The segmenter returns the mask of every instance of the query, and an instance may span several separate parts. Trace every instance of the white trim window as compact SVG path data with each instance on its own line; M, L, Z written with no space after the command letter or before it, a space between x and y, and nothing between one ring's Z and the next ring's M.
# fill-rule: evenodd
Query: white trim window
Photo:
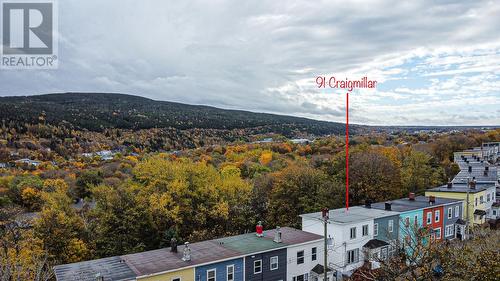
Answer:
M435 233L435 238L437 239L441 239L441 227L437 227L439 228L434 229Z
M359 249L352 249L354 250L350 250L345 254L347 254L346 263L348 264L357 263L359 260Z
M373 234L374 236L378 236L378 223L374 223L374 227Z
M312 256L311 254L312 258L312 261L315 261L317 258L317 247L313 247L312 250Z
M454 234L454 225L447 225L445 229L445 237L453 236Z
M389 220L388 223L388 232L392 233L393 231L394 226L394 222L393 220Z
M262 273L262 260L255 260L254 263L254 274L258 274Z
M356 227L351 227L350 230L350 239L355 239L356 237Z
M435 213L435 222L439 222L440 220L440 210L436 210Z
M216 281L216 269L211 269L207 271L207 279L205 280L210 281Z
M427 215L427 224L431 224L432 220L432 212L428 212Z
M300 251L298 251L297 254L297 264L303 264L304 262L304 250Z
M458 206L455 206L455 217L459 217L460 210L460 206L456 205Z
M227 271L226 269L227 275L227 281L234 281L234 264L230 265L229 265L226 267Z
M414 225L417 226L418 226L418 215L415 215L414 218Z
M278 269L279 264L278 263L278 256L274 256L270 258L270 270L272 271Z
M453 210L450 206L448 209L448 219L452 219L453 213L452 215Z
M369 225L363 225L362 228L362 236L367 236L369 234L368 231Z

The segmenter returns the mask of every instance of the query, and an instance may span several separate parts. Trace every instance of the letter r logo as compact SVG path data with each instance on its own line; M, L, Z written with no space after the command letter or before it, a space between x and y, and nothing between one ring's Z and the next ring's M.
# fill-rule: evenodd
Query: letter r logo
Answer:
M53 53L53 3L9 3L2 4L2 34L3 54L7 55L12 54L24 54L45 55Z

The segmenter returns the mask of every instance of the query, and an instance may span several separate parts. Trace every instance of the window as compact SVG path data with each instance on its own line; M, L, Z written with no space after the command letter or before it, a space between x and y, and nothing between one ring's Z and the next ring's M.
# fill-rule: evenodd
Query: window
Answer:
M368 234L368 225L363 225L362 228L362 236L367 236Z
M353 249L355 250L351 250L347 251L347 264L350 264L355 263L359 261L359 249Z
M278 256L275 256L270 258L270 269L271 271L274 270L278 269Z
M440 210L436 210L435 213L435 222L439 222L440 220Z
M427 215L427 222L426 220L427 224L431 224L432 216L432 212L428 212Z
M475 206L478 206L478 198L475 198Z
M408 228L410 224L410 219L411 218L407 217L405 219L405 227L407 227Z
M375 223L374 226L374 231L373 232L374 236L378 236L378 223Z
M254 274L258 274L262 272L262 260L258 260L254 261Z
M304 251L302 250L303 251L298 251L297 254L297 264L303 264L304 262Z
M491 198L490 194L487 194L487 202L490 202L490 198Z
M493 216L496 216L497 215L497 211L496 210L492 210L493 212Z
M454 226L452 225L447 225L445 229L445 237L453 236L454 234Z
M388 253L388 247L383 247L381 250L381 259L383 260L387 259Z
M453 213L452 215L453 210L450 206L450 208L448 208L448 219L451 219L453 215Z
M315 261L317 258L317 249L318 248L314 247L312 249L312 261Z
M212 270L208 270L207 273L207 281L215 281L216 279L216 269L210 269Z
M484 196L481 195L480 198L480 203L483 204L484 202Z
M418 215L415 215L414 218L414 225L417 226L418 226Z
M437 239L441 239L441 228L437 228L433 231L435 231L435 238Z
M302 275L295 276L291 279L294 281L308 281L308 278L309 276L307 272L306 274Z
M350 227L350 239L355 239L356 237L356 227L352 227L351 229Z
M393 232L393 224L394 224L393 220L389 220L388 223L388 232Z
M460 208L458 205L456 206L455 207L455 217L458 217L459 216Z
M228 265L227 268L227 281L234 281L234 265Z

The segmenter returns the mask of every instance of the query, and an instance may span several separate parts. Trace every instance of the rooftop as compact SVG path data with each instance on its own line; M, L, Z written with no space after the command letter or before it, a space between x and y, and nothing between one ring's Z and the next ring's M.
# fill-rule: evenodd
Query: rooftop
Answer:
M429 197L423 196L416 196L414 200L410 200L406 198L372 204L372 209L385 209L385 204L390 202L391 206L391 210L397 212L403 212L427 208L463 201L458 199L451 199L441 198L435 197L435 202L431 204L429 201Z
M264 237L257 237L255 233L251 233L188 244L191 251L191 261L182 261L184 245L178 246L177 253L171 252L170 248L166 248L109 258L56 266L55 269L57 280L62 281L85 280L95 280L95 274L100 273L108 280L134 280L135 276L142 276L177 270L177 269L245 256L254 253L263 252L275 249L284 248L292 245L315 241L322 239L322 236L288 227L281 228L282 238L282 243L277 243L273 241L276 229L263 231Z
M329 211L329 222L340 223L349 223L375 219L376 218L398 215L398 213L390 211L375 209L369 209L365 207L359 206L354 206L346 210L346 208L336 209ZM316 212L314 213L302 214L301 217L306 218L318 219L322 219L322 212Z
M122 281L135 280L136 275L120 257L111 257L107 258L76 263L55 266L54 270L57 280L72 281L95 281L98 273L105 277L105 280Z
M430 189L428 191L448 192L452 192L465 193L469 190L469 193L475 193L480 192L486 190L495 186L493 183L476 183L476 187L474 189L470 188L469 188L467 184L458 183L453 183L451 188L449 188L445 185Z

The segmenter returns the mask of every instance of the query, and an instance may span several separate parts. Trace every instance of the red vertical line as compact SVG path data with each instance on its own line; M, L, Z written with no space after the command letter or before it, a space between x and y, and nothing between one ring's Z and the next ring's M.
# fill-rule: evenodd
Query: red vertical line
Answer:
M346 210L348 210L349 206L349 92L347 92L346 97Z

